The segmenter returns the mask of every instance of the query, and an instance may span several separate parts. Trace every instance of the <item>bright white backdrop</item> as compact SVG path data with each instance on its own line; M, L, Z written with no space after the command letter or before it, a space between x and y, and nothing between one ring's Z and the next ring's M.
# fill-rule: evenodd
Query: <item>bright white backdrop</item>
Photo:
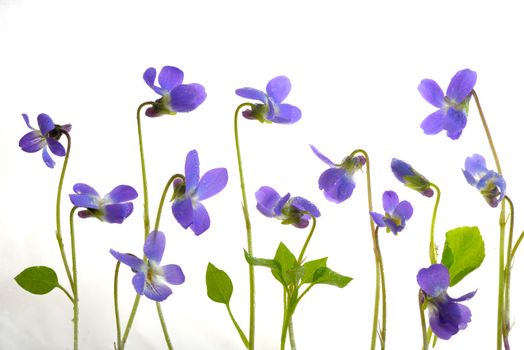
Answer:
M522 50L523 14L517 2L502 2L497 6L481 1L376 1L360 2L338 1L313 2L299 1L63 1L0 0L0 157L1 166L0 185L0 349L71 349L72 311L68 301L58 290L44 296L33 296L20 289L12 278L28 265L53 266L62 282L66 282L54 237L54 199L62 158L53 171L45 167L39 155L20 152L17 140L27 131L20 113L28 113L33 121L40 112L48 113L57 123L73 123L73 147L63 192L70 193L75 182L87 182L104 194L120 183L141 187L135 112L139 103L156 97L141 79L145 68L175 65L185 71L186 81L204 84L209 97L199 109L187 115L143 120L152 214L168 176L182 171L187 151L198 148L203 170L225 165L231 174L225 191L205 203L212 217L211 229L198 238L179 227L167 207L161 224L168 240L164 262L181 264L187 279L163 305L172 338L177 349L242 349L241 344L223 306L207 299L204 276L208 260L229 273L235 285L231 308L246 332L248 323L248 274L242 251L246 245L233 137L233 111L243 100L233 94L237 87L251 86L263 89L270 78L286 74L294 85L288 100L302 109L303 119L293 126L267 125L240 120L240 130L256 257L272 257L280 240L297 252L308 233L263 217L256 211L253 193L263 184L307 198L316 203L323 214L307 254L311 259L329 256L330 267L355 279L344 290L319 285L306 297L294 316L298 349L364 349L369 346L374 288L374 264L367 216L364 174L357 174L357 187L351 200L338 206L325 200L316 183L325 166L309 151L312 143L337 162L356 148L365 148L371 156L375 208L380 211L382 191L392 189L413 203L416 211L406 230L397 236L381 235L388 290L388 348L393 349L420 349L416 272L428 265L427 246L433 201L403 187L392 175L388 167L392 156L406 160L442 188L443 196L437 222L436 241L442 247L446 230L459 226L479 225L487 246L484 266L449 291L455 297L478 288L478 294L468 303L474 317L466 330L437 346L444 349L495 348L498 215L464 179L461 173L465 157L480 152L494 166L474 104L463 136L455 143L444 136L423 136L418 124L434 109L419 96L416 87L422 78L434 78L445 88L455 71L468 67L478 72L477 90L493 133L508 187L519 214L524 195L521 158L523 113L521 107L524 54ZM81 349L110 349L115 338L112 296L114 261L108 249L141 253L141 196L134 214L122 225L103 224L94 219L76 221L80 289ZM278 348L281 323L281 290L267 270L257 269L257 349ZM153 302L143 299L128 344L129 349L160 349L165 347ZM524 258L518 254L514 266L511 342L516 349L524 347L524 304L518 297L524 293ZM121 317L125 319L134 298L129 270L121 270ZM524 224L517 216L516 231L521 231ZM64 215L70 202L64 196Z

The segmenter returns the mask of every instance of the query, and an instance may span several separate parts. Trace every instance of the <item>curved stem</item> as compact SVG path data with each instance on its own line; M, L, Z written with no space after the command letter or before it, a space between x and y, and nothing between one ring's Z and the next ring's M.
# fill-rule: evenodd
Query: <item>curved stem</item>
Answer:
M376 239L379 227L376 228L373 234L373 241L375 257L375 263L376 275L375 284L376 282L375 289L375 298L373 318L372 332L371 345L370 349L373 350L376 348L376 340L378 332L378 319L380 302L381 290L381 280L380 259L377 246L378 241L377 243Z
M119 313L118 298L118 280L120 265L120 261L117 261L115 269L114 278L114 307L116 324L117 334L117 349L120 350L122 346L121 341L121 329Z
M239 335L240 336L245 347L248 348L249 346L249 342L247 338L237 322L232 313L230 307L229 303L227 303L226 306L228 313Z
M430 183L430 187L434 187L436 194L436 198L433 212L431 225L430 236L429 255L431 264L436 264L437 262L437 256L436 247L434 239L434 235L436 219L439 204L441 195L441 192L438 186L432 183Z
M423 343L422 350L428 350L429 345L429 341L428 336L426 330L426 325L424 309L423 304L424 297L422 293L422 290L419 290L419 307L421 324Z
M308 213L310 216L312 220L312 226L304 244L302 249L298 258L298 263L301 264L306 250L309 243L315 230L317 221L315 217L312 215Z
M137 109L137 125L139 141L139 147L141 164L142 180L143 184L144 200L144 240L150 232L149 209L148 190L147 181L145 159L142 132L140 115L143 107L155 104L152 102L143 102Z
M171 185L176 178L179 178L183 180L186 178L182 175L180 174L176 174L172 176L171 176L165 186L159 203L155 222L154 231L158 231L160 222L163 204L164 204L167 193L168 192Z
M160 302L156 302L156 305L157 311L161 325L163 332L165 338L166 344L169 350L173 350L173 346L172 346L171 342L165 321L163 315Z
M247 246L249 255L253 256L251 225L248 208L242 164L238 130L238 116L241 109L249 106L253 108L254 107L252 103L243 103L238 106L235 112L234 121L234 129L236 150L242 196L242 205L245 222L247 238ZM253 350L255 342L255 286L254 267L249 263L249 276L250 298L249 345L249 350Z
M69 219L70 225L71 249L72 262L73 284L73 313L74 311L73 321L74 331L73 329L74 337L74 350L78 349L79 320L79 311L78 284L77 274L76 253L75 243L74 222L74 214L77 208L75 205L71 210Z
M521 242L524 238L524 230L519 236L519 237L512 250L511 255L511 260L513 260L517 250Z
M61 285L59 284L58 283L56 287L63 291L70 301L74 304L74 300L70 293Z
M508 239L507 246L507 252L505 272L505 293L504 298L505 302L504 309L504 320L502 325L502 329L504 346L506 350L510 350L509 341L508 337L510 329L510 294L512 259L512 253L514 224L514 207L513 203L509 197L505 195L504 200L508 202L510 210L510 223Z

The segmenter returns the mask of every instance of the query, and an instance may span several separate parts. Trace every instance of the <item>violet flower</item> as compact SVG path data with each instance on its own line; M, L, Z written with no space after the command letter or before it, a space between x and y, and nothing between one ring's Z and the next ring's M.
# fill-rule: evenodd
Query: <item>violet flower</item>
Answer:
M243 116L248 119L255 119L263 123L269 123L273 122L283 124L291 124L297 122L301 117L301 110L293 105L282 103L289 93L291 88L290 80L284 76L278 76L269 81L266 87L266 93L257 89L246 87L235 90L237 95L246 98L263 102L254 104L253 108L243 111Z
M160 231L152 231L147 237L144 243L143 252L147 258L146 262L139 258L131 254L126 254L120 253L111 249L110 252L117 260L131 268L135 275L132 279L132 283L138 295L143 295L152 300L159 302L165 300L168 296L172 294L172 290L166 283L177 285L184 283L185 279L182 269L178 265L172 264L160 266L165 247L166 239L164 234Z
M346 157L340 165L335 164L328 158L318 151L314 146L310 145L311 148L317 157L331 167L324 171L321 175L318 182L320 190L323 190L326 198L331 201L337 203L343 202L351 196L355 187L353 176L356 171L362 169L366 162L365 157L361 155L353 157Z
M159 86L154 85L156 76L156 69L151 67L144 71L143 78L147 85L162 97L155 101L154 105L146 110L146 115L150 117L157 117L165 114L174 115L179 112L189 112L197 108L207 97L205 89L202 85L196 83L190 84L182 84L184 73L178 68L171 66L164 66L161 70L158 76L158 82Z
M65 156L66 152L59 140L64 132L70 132L71 128L71 124L61 125L55 124L47 114L40 113L37 118L39 129L36 129L31 126L29 122L29 118L27 114L22 114L24 120L27 126L33 130L26 134L20 139L19 144L22 150L29 153L33 153L42 150L42 157L45 163L49 168L53 168L56 164L47 151L48 146L52 153L60 157Z
M441 264L434 264L427 268L422 268L417 275L417 281L423 293L429 312L429 324L434 334L441 339L448 340L460 330L464 330L471 320L471 312L468 307L459 303L459 302L471 299L475 295L476 291L468 293L458 298L452 298L447 294L447 290L450 285L450 276L447 267Z
M407 201L403 201L399 203L398 195L393 191L385 191L383 194L383 207L386 215L384 215L374 212L369 213L378 227L386 227L387 232L393 232L395 235L403 230L407 220L411 218L413 211L412 205Z
M458 139L466 125L470 97L477 78L476 72L468 69L464 69L456 73L451 80L446 92L446 97L442 90L434 80L426 79L422 80L418 87L420 93L424 99L440 110L431 114L420 124L425 134L432 135L436 134L443 130L447 130L447 136L452 139Z
M102 221L110 223L117 223L121 224L133 211L133 203L129 201L137 198L138 194L133 187L126 185L120 185L116 187L109 193L102 197L91 187L82 183L78 183L73 186L74 194L69 195L71 201L74 205L85 209L78 212L78 216L82 218L95 217Z
M475 154L470 157L467 157L465 161L465 169L463 173L468 183L478 189L488 204L492 207L497 207L504 197L506 189L506 183L503 177L495 171L487 169L485 160L481 155Z
M320 217L320 212L314 204L301 197L291 197L289 193L282 197L281 197L276 190L268 186L263 186L256 192L257 208L264 216L281 220L283 224L291 224L299 228L303 228L307 227L312 215L316 218Z
M401 160L393 158L391 162L391 168L393 173L396 178L406 186L414 190L427 197L432 197L434 193L433 189L431 187L431 183L422 175L415 170L412 166L405 162Z
M198 236L210 227L210 220L209 215L206 209L200 202L217 194L226 186L228 179L227 169L223 168L216 168L207 172L200 178L199 160L197 150L192 150L187 154L185 166L185 181L174 181L174 200L172 206L172 213L181 226L186 229L189 227Z

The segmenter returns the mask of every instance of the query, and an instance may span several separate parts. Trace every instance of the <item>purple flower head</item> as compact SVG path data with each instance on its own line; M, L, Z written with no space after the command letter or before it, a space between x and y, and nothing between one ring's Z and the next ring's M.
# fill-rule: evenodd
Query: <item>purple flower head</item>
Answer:
M223 168L216 168L206 172L200 179L199 158L196 150L192 150L187 154L185 166L185 181L174 180L174 198L172 206L172 213L181 226L186 229L189 227L198 236L210 227L210 220L208 212L201 202L202 201L219 193L226 186L228 179L227 169Z
M19 144L22 150L29 153L33 153L43 149L42 156L45 163L49 168L54 168L55 163L49 154L47 148L49 147L52 153L61 157L67 153L59 140L64 133L70 132L71 128L71 124L61 125L55 124L47 114L40 113L37 118L39 129L32 127L29 122L29 118L27 114L22 114L24 120L26 124L32 131L28 132L20 139Z
M446 97L442 90L434 80L428 79L423 79L417 88L424 99L439 109L435 112L431 114L420 124L425 134L432 135L436 134L443 130L447 130L447 136L453 140L458 139L466 125L470 97L477 78L476 72L468 69L464 69L456 73L451 80L446 92Z
M264 216L277 219L282 220L282 224L291 224L299 228L303 228L307 227L312 215L316 218L320 217L320 212L314 204L301 197L291 197L289 193L282 197L272 188L268 186L263 186L256 192L257 208Z
M133 187L126 185L120 185L116 187L109 193L102 197L91 187L82 183L78 183L73 186L74 194L69 195L71 201L74 205L85 209L78 212L78 216L82 218L95 217L102 221L110 223L117 223L121 224L133 211L133 203L129 201L136 199L138 194Z
M383 194L383 206L385 213L384 215L374 212L369 213L378 227L386 227L387 232L393 232L395 235L403 230L407 220L411 218L413 211L412 205L407 201L400 202L397 194L393 191L385 191Z
M291 124L297 122L301 117L301 110L293 105L282 103L289 93L291 89L291 84L289 79L284 76L279 76L269 81L266 87L266 93L254 88L241 88L236 90L236 95L246 98L263 102L255 104L251 109L243 111L243 116L248 119L255 119L263 123L269 123L273 122L283 124Z
M417 275L417 281L422 291L429 313L429 321L431 329L436 336L442 339L448 340L460 330L465 329L471 320L471 312L468 307L459 303L459 302L471 299L475 295L476 291L468 293L458 298L452 298L447 294L447 290L450 284L450 278L448 268L441 264L434 264L427 268L422 268Z
M310 145L311 148L317 157L331 167L324 171L319 178L319 188L324 191L325 198L331 201L337 203L343 202L351 196L355 187L353 176L356 171L362 169L366 162L366 158L361 155L357 156L347 157L343 160L342 164L338 165L334 163L328 158L318 151L314 146Z
M495 171L487 169L485 160L481 155L475 154L465 159L465 171L463 168L463 173L469 184L477 188L491 207L497 207L500 202L504 197L506 189L506 184L504 178Z
M415 170L412 166L405 162L401 160L393 158L391 162L391 168L394 175L398 180L408 187L418 192L427 197L432 197L434 193L433 189L431 187L431 183L422 175Z
M157 117L165 114L174 115L179 112L189 112L197 108L207 97L205 89L202 85L194 83L192 84L182 84L184 73L178 68L171 66L164 66L161 70L158 76L158 82L159 86L154 85L156 77L156 69L151 67L144 71L143 78L147 85L162 97L155 101L154 105L146 110L146 115L150 117Z
M160 231L152 231L147 237L144 244L143 252L147 258L146 262L139 258L131 254L126 254L120 253L111 249L110 252L117 260L131 268L135 275L132 279L132 283L138 295L143 295L152 300L159 302L165 300L168 296L172 294L172 290L166 283L177 285L184 283L185 279L182 269L178 265L172 264L160 266L165 247L166 239L164 234Z

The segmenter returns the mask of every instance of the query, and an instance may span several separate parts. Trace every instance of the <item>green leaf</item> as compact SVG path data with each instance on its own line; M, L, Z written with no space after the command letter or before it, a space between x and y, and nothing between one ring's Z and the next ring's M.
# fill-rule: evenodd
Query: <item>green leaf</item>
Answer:
M280 270L281 268L279 263L272 259L254 258L256 257L250 256L248 252L244 250L244 252L245 258L249 265L258 266L268 267L268 268Z
M25 269L13 279L25 290L31 293L40 295L47 294L59 285L57 276L53 269L45 266L34 266Z
M346 286L353 278L339 274L327 267L320 267L315 271L312 283L317 284L326 284L336 286L342 288Z
M485 252L484 243L478 227L460 227L446 232L446 240L442 256L442 263L448 268L450 275L450 286L455 285L467 275L481 265L485 256Z
M278 262L281 268L279 271L272 270L273 276L280 282L285 286L289 285L292 282L296 282L302 277L303 273L303 269L299 266L295 257L291 251L281 242L279 245L275 254L274 261Z
M322 267L326 267L327 257L324 258L307 262L303 265L304 273L302 277L302 283L312 283L313 281L314 275L318 268Z
M218 303L222 303L228 305L230 301L232 295L233 289L233 285L231 280L226 272L215 267L212 263L208 263L206 274L207 296L212 300Z

